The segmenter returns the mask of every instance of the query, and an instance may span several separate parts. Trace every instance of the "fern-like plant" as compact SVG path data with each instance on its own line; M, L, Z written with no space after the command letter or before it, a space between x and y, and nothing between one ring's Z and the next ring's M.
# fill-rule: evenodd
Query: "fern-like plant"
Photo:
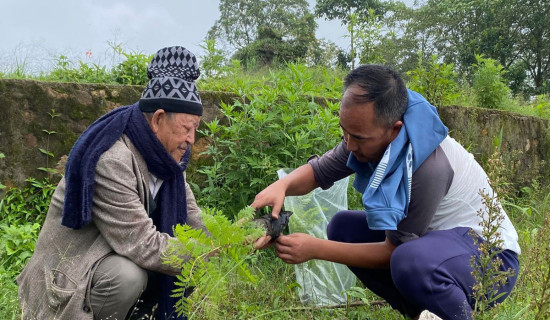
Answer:
M175 227L174 233L175 239L168 245L166 263L181 269L181 274L177 276L177 288L174 292L174 296L178 298L176 309L179 315L187 315L189 319L197 318L206 319L220 319L223 308L229 294L229 285L231 281L241 281L252 283L258 281L249 268L249 263L258 253L254 250L252 240L260 237L265 231L252 222L254 215L254 208L248 207L240 211L235 222L230 221L220 210L205 208L201 214L208 233L198 229L194 229L187 225L179 225ZM186 289L192 288L192 294L185 296Z

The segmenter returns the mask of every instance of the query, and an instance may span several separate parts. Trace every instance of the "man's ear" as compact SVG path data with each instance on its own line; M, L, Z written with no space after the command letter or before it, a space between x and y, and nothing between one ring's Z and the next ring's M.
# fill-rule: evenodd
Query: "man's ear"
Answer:
M155 134L159 131L162 124L166 119L166 112L162 109L158 109L154 112L150 125L152 130Z
M398 135L402 127L403 123L403 122L399 120L400 121L396 121L392 126L392 131L391 140L393 141Z

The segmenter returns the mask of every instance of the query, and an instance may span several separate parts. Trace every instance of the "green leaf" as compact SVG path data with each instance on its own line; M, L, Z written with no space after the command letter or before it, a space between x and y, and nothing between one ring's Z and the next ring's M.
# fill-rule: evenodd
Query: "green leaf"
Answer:
M42 153L47 155L51 157L54 157L54 154L44 149L40 148L39 149L41 153L42 151Z

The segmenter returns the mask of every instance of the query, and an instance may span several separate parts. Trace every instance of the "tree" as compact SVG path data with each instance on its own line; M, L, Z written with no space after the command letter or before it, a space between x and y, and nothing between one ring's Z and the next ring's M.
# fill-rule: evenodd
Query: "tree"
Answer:
M391 65L400 70L408 70L416 66L417 52L420 51L424 52L422 48L417 47L413 38L415 34L406 32L411 21L413 10L400 1L358 0L318 0L315 12L317 17L322 17L328 20L338 19L348 28L350 43L347 53L342 51L338 60L340 65L351 63L353 69L356 59L361 63L382 63Z
M386 13L386 6L382 1L376 0L348 0L344 1L340 0L318 0L316 4L315 11L316 16L320 18L324 18L328 20L338 20L342 21L342 24L349 24L351 18L350 15L354 13L358 16L369 16L369 10L374 10L374 15L381 17Z
M350 35L350 56L353 70L355 67L355 59L358 58L361 64L372 63L382 63L383 60L377 49L377 45L378 45L382 36L381 33L382 25L375 13L374 9L369 9L366 17L359 19L356 13L349 14L348 31Z
M428 0L426 4L420 8L419 20L420 24L417 28L425 30L429 37L441 56L448 62L454 62L465 71L476 62L475 54L482 54L488 58L494 59L507 68L514 60L513 49L518 34L511 23L512 13L510 9L509 0Z
M443 58L446 63L454 63L461 71L471 75L472 67L476 62L476 55L482 55L487 58L496 60L507 71L506 76L509 84L516 90L524 88L522 84L525 74L518 69L522 66L527 69L530 77L529 81L539 93L544 90L545 81L549 78L550 66L550 22L549 15L550 5L548 0L429 0L417 11L414 25L417 33L421 33L429 46L435 48L437 54Z
M550 82L550 4L548 0L516 0L515 3L515 10L518 20L518 25L520 36L515 46L519 56L527 68L532 78L536 93L550 92L548 87L544 82Z
M230 50L236 52L236 57L243 59L254 59L270 63L275 58L280 58L286 61L304 58L311 47L316 45L315 30L317 25L310 11L306 0L271 0L257 1L235 0L221 0L219 7L221 15L209 32L207 37L216 39L227 44Z

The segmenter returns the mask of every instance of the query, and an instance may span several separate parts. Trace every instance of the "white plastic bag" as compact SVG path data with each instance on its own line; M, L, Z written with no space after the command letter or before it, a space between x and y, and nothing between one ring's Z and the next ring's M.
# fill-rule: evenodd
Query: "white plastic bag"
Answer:
M317 188L307 195L286 197L284 203L285 210L294 212L289 221L289 232L294 233L305 233L323 239L327 239L327 226L334 214L342 210L347 210L347 192L349 177L335 183L331 188L324 190ZM312 260L295 266L297 282L301 287L299 291L300 300L305 304L326 305L345 303L346 299L345 291L355 285L356 277L345 265L319 260ZM293 169L281 169L277 171L280 180Z

